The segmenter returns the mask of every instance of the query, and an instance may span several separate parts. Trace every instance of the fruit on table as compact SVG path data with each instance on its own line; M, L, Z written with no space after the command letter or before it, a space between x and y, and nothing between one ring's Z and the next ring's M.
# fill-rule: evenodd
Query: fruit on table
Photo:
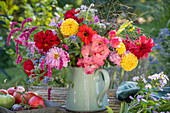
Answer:
M13 92L20 91L25 91L24 87L20 86L15 86L17 87L11 87L7 89L8 94L13 95L15 93Z
M15 104L13 105L11 110L14 111L19 111L24 110L23 106L19 104Z
M0 106L4 107L8 109L11 109L12 107L15 103L15 98L12 96L8 94L6 95L0 95Z
M27 104L27 101L29 102L30 99L32 98L33 96L36 96L36 94L32 92L25 92L25 94L23 95L25 98L23 98L23 102L24 104ZM21 103L22 102L22 96L19 97L19 103ZM26 98L26 100L25 99ZM28 100L26 101L26 100Z
M31 106L31 109L36 109L40 107L46 107L46 105L45 105L43 100L42 97L38 96L34 96L29 100L28 105Z
M22 94L22 91L17 91L15 92L14 92L13 96L15 99L15 104L19 104L19 101L21 94L17 92L21 92Z
M8 94L7 90L4 89L0 89L0 93L1 92L4 94Z

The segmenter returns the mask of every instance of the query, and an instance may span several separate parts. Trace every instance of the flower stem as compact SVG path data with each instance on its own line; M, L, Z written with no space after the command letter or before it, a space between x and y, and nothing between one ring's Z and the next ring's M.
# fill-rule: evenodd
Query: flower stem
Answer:
M52 99L51 98L51 88L48 88L48 100Z
M79 50L80 48L80 47L76 41L76 46L77 46Z

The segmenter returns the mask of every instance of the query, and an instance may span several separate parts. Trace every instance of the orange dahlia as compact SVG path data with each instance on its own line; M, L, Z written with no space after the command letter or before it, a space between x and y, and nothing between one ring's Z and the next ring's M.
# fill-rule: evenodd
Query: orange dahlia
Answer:
M91 43L89 42L92 42L92 37L95 33L96 34L98 33L91 28L93 27L89 27L85 24L81 25L83 26L79 26L79 33L78 31L77 36L81 38L82 42L83 42L87 45Z

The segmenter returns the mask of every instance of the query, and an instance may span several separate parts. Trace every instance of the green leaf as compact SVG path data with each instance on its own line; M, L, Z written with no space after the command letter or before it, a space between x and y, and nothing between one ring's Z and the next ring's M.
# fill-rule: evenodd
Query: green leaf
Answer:
M113 110L109 107L105 105L106 109L107 107L107 112L109 113L113 113Z
M23 21L25 19L23 17L19 17L18 21Z
M141 99L141 103L143 104L147 104L149 102L147 100L143 99Z
M66 70L66 78L65 79L68 83L72 81L72 68L70 67L65 68Z
M13 5L12 9L15 10L19 10L19 7L17 5Z
M36 50L34 46L34 51L35 53L33 54L38 54L37 50Z
M82 23L78 24L81 26L84 24Z
M82 52L80 51L76 51L75 55L77 56L78 55Z
M10 55L14 54L14 51L11 49L7 50L6 49L6 53Z
M125 101L125 105L124 112L127 113L128 113L128 107L129 107L127 103Z
M36 10L36 12L42 11L41 10L41 8L39 6Z
M121 107L119 113L128 113L128 107L129 107L127 103L124 101L125 102L121 102Z
M150 104L151 105L155 105L155 102L152 100L148 100L148 101Z

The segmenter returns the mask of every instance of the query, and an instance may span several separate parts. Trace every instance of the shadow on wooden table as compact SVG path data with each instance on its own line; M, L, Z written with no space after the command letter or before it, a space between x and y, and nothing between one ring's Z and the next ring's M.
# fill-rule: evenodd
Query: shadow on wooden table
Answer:
M66 105L67 92L67 88L55 87L51 90L51 101L58 103L62 105L60 109L56 112L59 113L73 113L70 111L68 111L65 109ZM119 112L121 101L117 100L115 94L116 96L116 89L109 89L107 94L109 103L109 107L111 107L113 109L114 113L119 113ZM40 86L34 86L30 88L29 87L29 91L32 91L38 93L38 95L47 100L48 98L48 93L47 89L44 88ZM96 113L107 113L106 109L105 111L97 112ZM94 113L96 112L92 112Z

